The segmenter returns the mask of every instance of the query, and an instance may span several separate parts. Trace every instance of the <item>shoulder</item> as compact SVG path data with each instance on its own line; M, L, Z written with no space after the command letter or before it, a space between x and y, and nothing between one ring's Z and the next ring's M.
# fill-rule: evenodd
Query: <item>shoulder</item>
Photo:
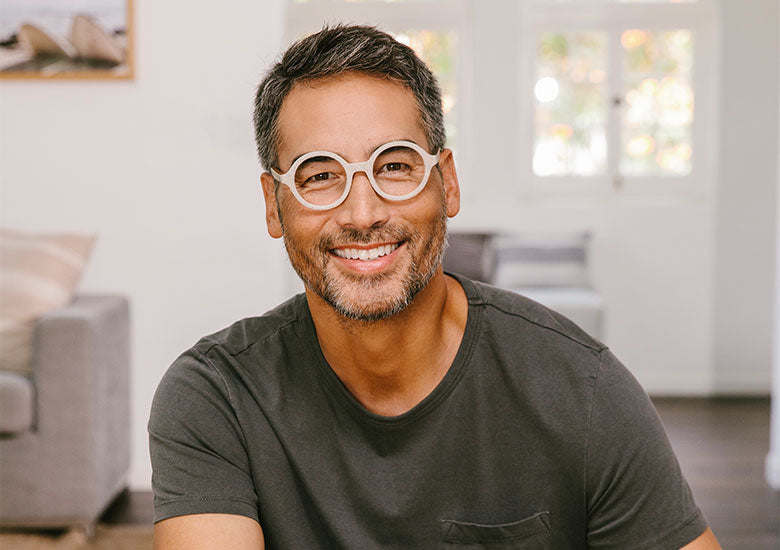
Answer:
M497 373L499 378L492 383L509 387L513 395L521 395L525 414L547 418L549 410L556 410L560 432L569 438L571 426L580 426L583 430L582 413L591 407L595 389L606 361L611 357L606 346L589 335L566 317L536 302L516 293L459 277L469 298L469 314L475 336L470 351L471 362L481 374L488 371Z
M484 307L487 326L488 330L495 330L499 327L506 327L501 331L508 330L515 331L519 337L521 333L537 338L542 338L547 347L558 345L577 349L597 355L606 349L605 345L589 335L565 316L533 300L515 292L495 287L488 284L457 276L466 291L470 305Z
M232 356L239 356L254 346L261 345L270 339L284 336L288 329L299 324L306 307L306 302L304 294L299 294L262 315L243 319L217 332L203 337L193 346L192 351L207 356L215 347Z
M184 403L192 400L193 396L219 395L224 401L230 401L235 389L243 384L244 375L251 371L254 378L261 370L274 371L276 364L284 360L280 343L291 338L290 333L296 330L306 310L305 296L297 295L263 315L238 321L226 328L202 338L194 345L183 353L172 363L163 376L155 393L153 413L160 403L170 408L171 403ZM267 382L272 379L266 375Z

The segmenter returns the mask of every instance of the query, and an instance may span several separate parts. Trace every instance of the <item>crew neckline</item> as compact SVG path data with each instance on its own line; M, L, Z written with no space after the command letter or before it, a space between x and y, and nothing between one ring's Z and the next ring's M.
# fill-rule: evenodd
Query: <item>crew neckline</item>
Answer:
M333 370L325 358L318 341L314 324L305 295L302 296L300 314L301 322L301 337L320 376L340 403L359 421L372 425L389 429L405 427L434 411L456 387L470 363L483 309L480 305L484 304L480 291L471 280L456 274L445 272L456 280L462 286L468 301L467 319L463 335L454 359L447 372L430 393L408 411L396 416L384 416L370 411L357 400Z

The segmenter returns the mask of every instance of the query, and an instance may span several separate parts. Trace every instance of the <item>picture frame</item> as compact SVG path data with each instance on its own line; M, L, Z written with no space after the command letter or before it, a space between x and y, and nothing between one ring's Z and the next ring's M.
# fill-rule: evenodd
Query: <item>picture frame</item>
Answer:
M4 5L0 12L0 79L40 79L132 80L134 76L134 49L133 0L3 0Z

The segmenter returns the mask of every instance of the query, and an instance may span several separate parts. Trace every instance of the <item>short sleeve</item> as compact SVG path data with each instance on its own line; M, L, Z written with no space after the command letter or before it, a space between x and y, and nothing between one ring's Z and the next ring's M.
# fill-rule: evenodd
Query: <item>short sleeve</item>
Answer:
M684 546L702 534L707 527L705 519L696 505L689 487L682 474L659 418L649 398L625 367L621 365L609 350L604 350L594 390L586 455L586 495L588 511L588 548L615 549L629 548L665 550Z
M154 494L155 522L174 516L203 513L223 513L247 516L258 521L258 500L252 479L244 438L233 408L227 387L220 373L197 351L191 350L177 359L164 376L158 387L153 400L148 427L152 468L152 486Z

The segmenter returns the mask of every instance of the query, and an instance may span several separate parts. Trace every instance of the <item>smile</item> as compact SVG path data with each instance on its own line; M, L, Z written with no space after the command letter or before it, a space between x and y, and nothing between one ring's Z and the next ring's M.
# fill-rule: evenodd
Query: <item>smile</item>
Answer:
M366 249L362 248L338 248L331 250L335 255L345 259L359 260L364 261L370 261L389 254L395 250L400 246L400 243L394 243L390 244L382 245L373 248Z

